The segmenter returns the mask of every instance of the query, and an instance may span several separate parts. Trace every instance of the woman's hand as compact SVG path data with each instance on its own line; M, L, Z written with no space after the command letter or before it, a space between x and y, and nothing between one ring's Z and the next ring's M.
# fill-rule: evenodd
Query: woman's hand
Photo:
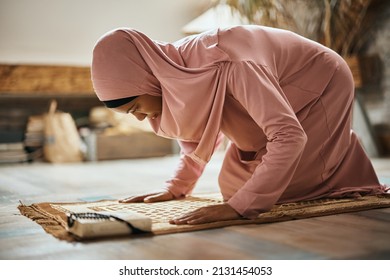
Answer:
M231 206L225 203L225 204L214 205L210 206L202 207L186 214L180 217L168 221L172 224L180 225L183 224L192 224L190 225L207 223L226 220L233 220L242 218Z
M164 192L153 193L142 195L137 196L133 196L123 199L119 200L120 203L124 203L143 202L148 203L166 201L171 200L175 199L174 198L173 194L168 191L164 191Z

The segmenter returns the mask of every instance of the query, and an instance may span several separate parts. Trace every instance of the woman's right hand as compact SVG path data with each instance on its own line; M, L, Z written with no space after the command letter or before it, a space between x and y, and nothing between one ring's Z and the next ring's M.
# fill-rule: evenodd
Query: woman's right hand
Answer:
M168 191L162 191L164 192L152 193L143 195L135 196L131 196L127 198L119 200L120 203L126 203L143 202L148 203L166 201L173 200L174 198L173 194Z

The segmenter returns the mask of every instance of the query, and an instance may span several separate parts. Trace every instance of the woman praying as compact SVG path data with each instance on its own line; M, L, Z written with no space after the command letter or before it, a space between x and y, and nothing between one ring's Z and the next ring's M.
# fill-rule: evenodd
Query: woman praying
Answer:
M158 136L177 139L181 149L181 156L175 173L158 192L141 194L123 199L119 202L156 202L183 198L191 193L212 155L225 135L230 141L219 176L219 187L224 200L223 204L201 208L170 220L174 224L195 224L243 218L252 219L269 210L276 204L324 198L338 198L380 194L386 191L386 187L380 184L370 161L351 127L351 118L354 96L354 82L347 64L338 54L320 44L289 31L259 26L239 26L225 29L218 29L187 37L173 43L166 43L153 40L137 30L123 28L109 32L99 39L93 51L92 80L97 96L107 107L119 112L133 115L139 120L147 119Z

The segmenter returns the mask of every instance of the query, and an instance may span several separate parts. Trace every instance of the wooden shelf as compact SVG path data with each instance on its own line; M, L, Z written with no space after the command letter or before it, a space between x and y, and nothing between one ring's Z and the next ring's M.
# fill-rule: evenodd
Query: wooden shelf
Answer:
M26 96L67 96L93 96L94 92L91 80L90 71L89 67L60 66L38 65L0 65L0 96Z

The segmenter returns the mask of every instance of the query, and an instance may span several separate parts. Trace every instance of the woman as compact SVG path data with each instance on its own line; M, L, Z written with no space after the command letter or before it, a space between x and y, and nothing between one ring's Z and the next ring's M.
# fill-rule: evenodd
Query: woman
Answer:
M147 118L156 134L165 137L178 139L182 154L177 170L161 192L130 197L120 202L152 202L176 199L190 194L223 135L229 138L231 144L226 153L219 178L219 185L225 204L202 208L172 220L173 224L194 224L241 218L255 218L260 213L270 210L274 204L322 198L346 197L385 193L385 187L380 184L371 164L356 136L351 130L351 113L354 94L354 84L349 68L340 56L328 48L288 31L258 26L238 26L228 29L216 30L185 38L172 44L154 41L140 32L130 29L118 29L104 35L95 46L93 54L92 79L97 96L108 107L122 113L133 114L139 121Z

